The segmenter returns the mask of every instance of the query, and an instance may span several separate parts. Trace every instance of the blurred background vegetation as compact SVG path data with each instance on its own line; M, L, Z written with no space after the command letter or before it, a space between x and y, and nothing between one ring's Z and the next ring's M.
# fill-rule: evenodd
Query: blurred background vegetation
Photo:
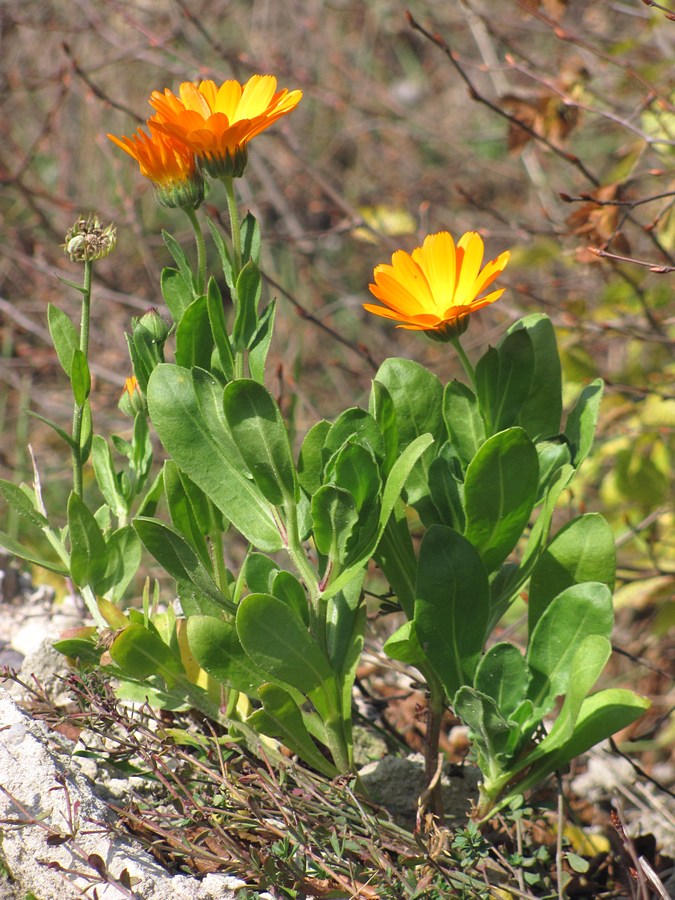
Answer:
M596 452L560 521L583 510L601 510L615 528L620 560L617 645L633 657L617 664L616 683L629 681L655 700L653 723L667 716L675 567L671 470L675 419L672 284L675 249L675 94L673 90L675 22L664 7L635 0L409 0L211 0L78 0L3 0L0 16L0 181L0 478L32 480L26 440L33 445L51 512L65 507L70 460L49 429L25 413L26 408L68 426L72 401L46 330L46 304L55 303L76 317L80 297L58 278L78 280L81 274L60 249L67 229L81 213L93 211L119 228L118 248L96 267L92 327L95 425L106 433L129 428L116 406L129 366L124 336L132 317L161 302L158 273L170 260L160 234L162 227L189 241L189 228L179 212L160 209L136 165L105 138L106 132L129 135L153 112L146 101L152 89L177 88L182 80L246 78L255 72L276 74L281 86L304 91L299 109L254 142L239 196L262 222L268 297L280 298L269 380L301 436L313 422L364 401L374 369L387 355L407 356L425 363L445 381L461 373L449 348L394 328L362 311L374 265L436 230L480 230L490 257L509 247L514 256L500 284L509 286L503 300L473 318L464 342L469 355L480 353L523 313L546 312L557 327L570 403L585 383L600 375L608 383ZM204 204L209 217L223 219L226 199L217 185ZM668 745L667 730L660 729L661 754Z

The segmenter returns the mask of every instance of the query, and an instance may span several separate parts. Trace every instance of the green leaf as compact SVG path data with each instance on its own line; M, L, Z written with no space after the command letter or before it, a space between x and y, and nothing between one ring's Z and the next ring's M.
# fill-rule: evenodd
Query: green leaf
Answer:
M69 316L51 303L48 306L48 325L50 333L60 364L66 374L70 377L74 351L79 348L79 335Z
M398 603L408 619L412 619L414 612L414 585L416 574L417 562L408 524L405 504L399 499L394 505L394 509L381 534L373 555L374 560L386 577Z
M335 778L339 771L320 753L306 727L301 713L293 698L280 687L269 684L262 687L259 692L264 709L253 712L246 722L257 731L278 739L290 750L299 756L314 769L329 778Z
M162 237L177 266L180 273L185 283L192 289L194 284L194 276L189 261L185 252L176 239L169 233L163 230Z
M617 732L625 728L641 716L651 705L649 700L628 690L620 689L608 689L597 692L584 700L572 735L560 746L536 760L524 779L517 782L516 786L501 799L500 806L505 805L513 797L521 794L538 784L551 772L562 769L571 761ZM523 762L527 764L528 756Z
M208 518L208 503L202 491L183 474L172 460L166 460L163 471L165 495L169 512L173 526L188 542L198 556L207 571L213 574L213 565L205 537L209 530L208 524L200 521L205 512ZM200 512L199 519L196 510Z
M463 686L454 697L453 710L470 729L470 737L477 746L479 759L479 765L484 774L494 777L504 765L509 754L509 749L517 743L518 725L506 719L493 698L467 686Z
M305 590L302 585L292 573L284 570L279 570L276 574L273 579L271 590L272 595L281 600L298 614L308 629L310 625L308 599Z
M89 585L93 588L105 574L108 562L105 540L93 515L78 495L73 491L68 499L67 512L68 530L70 541L70 574L76 585L82 587Z
M214 278L210 278L207 290L207 311L212 335L218 355L221 373L230 381L234 375L234 357L228 334L223 301L218 285Z
M118 477L113 463L112 454L105 438L97 434L92 437L92 462L98 486L105 500L112 512L118 519L126 515L128 511L127 503L121 494Z
M443 388L438 378L426 368L418 363L405 359L389 358L382 365L374 378L386 388L394 405L398 427L399 447L401 451L420 435L429 433L438 439L444 437L444 430L442 410Z
M250 379L239 379L226 386L223 397L224 414L233 439L257 486L267 500L277 506L287 503L295 503L297 482L287 430L277 404L264 386Z
M132 526L126 525L112 533L106 543L107 565L105 576L96 584L96 593L109 595L111 601L118 602L122 599L127 587L136 574L140 565L142 556L141 544Z
M250 593L270 593L272 584L276 575L279 571L279 564L275 561L261 553L252 552L247 555L243 569L243 581L247 586Z
M225 279L230 292L234 292L234 278L232 261L229 249L223 237L215 223L211 219L207 219L207 223L210 231L212 239L218 251Z
M362 568L349 583L326 602L326 640L328 657L335 672L342 674L351 667L355 644L362 646L366 620L361 621L361 615L365 608L362 590L366 572ZM350 708L350 703L344 708Z
M318 552L329 558L334 567L345 561L345 548L358 521L358 515L353 497L348 491L329 484L321 487L312 497L311 506L314 538Z
M244 649L256 666L295 688L312 699L320 715L325 718L329 710L321 698L325 691L332 696L335 707L336 690L334 674L326 656L308 631L300 616L281 600L268 594L247 595L239 604L236 619L237 633Z
M133 521L133 526L143 544L150 553L177 582L184 610L187 616L197 612L211 614L216 610L224 610L234 614L235 606L219 589L193 549L185 539L176 529L161 521L153 518L138 517Z
M375 379L387 389L395 408L398 433L399 452L403 450L419 436L429 433L441 445L446 439L445 425L443 421L443 388L438 378L422 365L409 360L392 358L385 361L378 371ZM436 514L429 495L428 480L429 467L435 455L434 450L430 448L418 461L412 469L406 484L407 502L416 509L424 522L435 522Z
M413 468L425 452L434 443L434 437L427 433L421 435L408 445L399 456L389 474L382 493L382 502L380 514L380 527L379 534L381 535L397 502Z
M341 449L346 442L358 443L369 447L374 457L378 459L382 458L384 450L383 438L379 428L371 415L361 408L355 407L345 410L327 432L325 443L325 450L326 458L330 457Z
M28 415L42 422L48 426L57 433L71 449L75 449L75 443L69 434L55 422L30 409L26 411Z
M214 343L209 316L208 303L206 295L201 295L194 300L184 312L176 330L175 360L177 365L190 369L195 366L209 370Z
M258 327L249 344L249 355L248 360L251 377L260 384L264 383L265 365L274 330L276 304L273 299L258 318Z
M253 261L249 260L242 268L237 278L235 292L237 300L235 318L232 331L232 339L235 349L240 350L248 348L257 331L258 323L258 307L261 295L262 283L260 272L257 266Z
M507 335L497 348L490 348L477 363L475 373L477 395L488 434L493 434L516 425L530 395L534 371L534 348L528 332L520 329Z
M281 549L282 542L272 509L250 477L225 421L222 406L222 389L214 378L199 370L192 372L176 366L163 364L154 371L148 386L148 404L152 421L164 446L178 465L248 540L260 549L269 552Z
M261 240L260 229L257 221L253 214L249 211L241 223L240 231L242 260L246 262L251 259L257 266L259 264L261 244Z
M251 697L256 697L261 684L269 680L269 675L256 667L241 645L234 624L212 616L191 615L187 620L187 636L190 649L197 662L205 671L219 682L233 690L242 692Z
M381 485L378 466L371 450L359 443L346 442L342 447L331 459L325 471L325 480L349 492L359 513L365 510L366 513L372 509L379 496ZM377 518L373 523L377 526Z
M33 525L41 529L48 527L48 520L36 509L35 501L26 490L6 480L0 479L0 495L18 515L25 519Z
M143 410L135 414L131 444L130 469L135 478L133 489L133 495L138 494L142 489L150 473L153 459L153 450L147 418Z
M567 691L574 654L582 640L591 634L610 638L613 622L612 594L606 585L592 582L569 587L553 599L541 615L530 637L527 655L527 660L532 676L529 692L537 714L543 710L544 714L552 707L555 697Z
M492 645L480 661L475 673L474 686L477 691L492 698L503 716L508 719L526 697L530 676L525 658L514 645L504 642Z
M326 420L319 420L307 433L302 444L298 461L298 479L301 486L310 496L318 490L323 481L324 454L323 452L327 435L333 426Z
M350 557L348 566L343 569L336 579L331 581L322 594L323 598L327 599L347 585L367 561L382 538L392 513L401 493L404 484L412 468L423 453L434 442L431 434L425 434L418 438L403 451L392 468L383 490L378 529L371 542L371 546L360 546L358 555L354 558ZM411 613L412 604L408 604Z
M604 385L601 379L596 379L583 389L575 406L568 415L564 432L573 449L573 465L578 468L590 451L594 438Z
M89 395L91 388L91 378L87 359L83 351L77 348L73 352L70 371L71 385L75 402L79 407L83 407Z
M526 527L536 499L538 484L538 460L535 447L521 428L511 428L493 436L485 442L467 468L464 490L464 506L466 517L465 537L479 550L488 571L494 571L514 548Z
M550 601L568 587L586 582L598 582L606 584L611 591L614 587L616 563L616 550L612 531L604 518L598 514L586 514L571 521L560 530L541 554L532 572L529 591L528 614L528 626L531 634Z
M414 620L410 619L400 626L384 643L383 650L390 658L418 668L425 662L425 656L419 644L416 633Z
M572 661L568 688L563 705L549 733L537 746L533 753L528 756L528 765L547 753L562 746L572 735L586 695L590 692L601 674L611 654L611 643L606 637L599 635L589 635L581 641L577 648Z
M395 406L387 388L381 382L373 380L369 402L369 412L374 419L382 435L384 443L384 455L382 467L383 474L388 474L397 458L399 443L398 429Z
M446 427L452 446L465 469L474 457L485 440L485 428L476 396L469 387L456 380L446 386L443 397L443 415Z
M457 458L452 456L454 448L447 442L441 449L438 455L432 462L429 468L429 486L431 499L438 514L437 523L446 525L462 533L466 523L463 505L463 498L464 486Z
M521 426L533 440L558 434L562 412L562 378L555 331L549 318L541 314L533 314L518 321L510 327L509 333L525 330L530 338L534 353L534 369L528 396L520 411L516 424Z
M424 537L420 549L417 577L414 616L417 638L431 665L446 689L448 697L452 698L462 685L472 681L486 635L490 594L487 573L476 549L464 537L444 526L437 525L431 527Z
M161 272L160 285L162 295L173 320L176 324L180 321L184 312L193 301L194 297L190 280L186 281L179 271L170 267L164 267Z
M539 463L539 485L537 495L537 501L544 498L549 487L555 480L560 469L570 465L572 459L570 446L562 434L550 439L537 442L536 447Z
M82 638L72 638L56 641L51 646L60 653L72 660L77 660L78 665L90 665L99 666L103 649L95 644L93 640L89 640Z
M186 673L179 658L154 630L150 630L140 624L132 624L121 632L112 643L109 651L111 657L124 673L134 678L143 679L158 673L171 688L178 678Z
M12 537L4 532L0 531L0 546L9 553L17 557L40 567L48 571L51 571L65 577L69 574L68 569L61 563L45 559L34 554L32 550L29 550L21 545Z

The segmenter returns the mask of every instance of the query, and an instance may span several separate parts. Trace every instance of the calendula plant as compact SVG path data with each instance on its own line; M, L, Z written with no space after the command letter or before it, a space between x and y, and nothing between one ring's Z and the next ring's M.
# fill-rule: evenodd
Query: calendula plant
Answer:
M376 269L371 291L383 305L365 304L367 310L455 347L468 377L444 386L428 369L407 359L387 359L373 381L368 409L349 407L333 422L320 420L306 434L296 457L288 424L265 382L265 365L274 327L275 303L262 304L261 235L253 215L240 216L234 181L245 173L249 141L298 104L300 91L277 90L276 78L255 75L247 83L206 81L152 94L148 130L112 140L139 163L162 205L183 209L195 233L196 266L174 237L163 235L174 264L162 270L161 291L171 322L153 310L134 323L127 339L133 369L121 405L134 416L132 440L111 439L128 464L117 472L109 445L89 424L87 347L63 313L49 311L53 340L76 399L72 435L54 425L73 453L74 482L65 530L51 529L37 481L32 488L1 484L4 498L47 534L61 561L54 567L0 536L8 549L70 576L84 594L95 624L56 645L67 655L110 669L126 695L167 706L190 704L225 724L234 736L255 732L278 740L325 776L353 771L351 695L367 624L362 588L370 560L380 565L407 620L385 644L388 654L418 669L428 686L427 777L433 812L441 813L435 781L441 716L448 704L469 725L483 779L479 816L486 815L642 713L647 702L627 690L591 691L609 655L615 559L612 535L599 515L580 516L550 538L553 509L591 447L602 387L590 384L562 425L562 384L555 335L549 319L537 314L520 320L472 366L459 341L474 312L498 299L504 289L488 290L509 261L508 251L483 266L484 241L472 231L455 243L447 231L430 236L410 255L402 250ZM142 609L120 610L118 602L139 566L141 544L174 580L181 608L160 613L147 585ZM221 270L208 272L206 246L199 215L207 178L223 182L230 221L229 236L207 222ZM524 591L529 591L527 651L490 638L509 605ZM92 513L82 497L82 467L89 454L104 503ZM233 534L243 536L248 548L238 572L228 569L224 549ZM168 458L149 489L151 424ZM543 727L559 696L565 698L548 735ZM85 270L83 324L91 290L91 266ZM165 362L164 345L171 339L174 362ZM80 247L79 232L68 239L68 248Z

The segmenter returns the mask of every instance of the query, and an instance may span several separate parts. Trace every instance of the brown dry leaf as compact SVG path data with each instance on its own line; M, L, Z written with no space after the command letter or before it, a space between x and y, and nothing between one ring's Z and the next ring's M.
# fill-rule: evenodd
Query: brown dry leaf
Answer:
M604 204L621 199L622 185L615 183L601 186L588 195L594 199L577 207L566 220L570 233L584 238L584 246L578 248L576 253L578 261L584 263L601 261L599 257L589 251L588 246L607 250L611 243L612 251L621 255L630 255L630 247L623 233L617 230L620 206Z
M507 95L501 98L502 105L519 121L560 149L569 135L576 127L580 118L579 110L563 102L558 94L546 92L534 98L524 98L513 95ZM520 152L534 137L513 121L509 126L507 141L508 149L514 154Z

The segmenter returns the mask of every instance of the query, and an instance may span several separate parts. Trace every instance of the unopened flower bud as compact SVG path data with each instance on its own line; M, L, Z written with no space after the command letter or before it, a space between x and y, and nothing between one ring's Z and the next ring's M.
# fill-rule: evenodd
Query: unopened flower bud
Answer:
M156 308L152 307L138 320L137 327L140 326L150 337L155 342L162 344L165 342L170 332L170 324L161 316Z
M135 376L131 376L126 378L123 392L118 403L118 407L125 415L134 416L139 412L146 412L146 406L145 400L142 394L137 380Z

